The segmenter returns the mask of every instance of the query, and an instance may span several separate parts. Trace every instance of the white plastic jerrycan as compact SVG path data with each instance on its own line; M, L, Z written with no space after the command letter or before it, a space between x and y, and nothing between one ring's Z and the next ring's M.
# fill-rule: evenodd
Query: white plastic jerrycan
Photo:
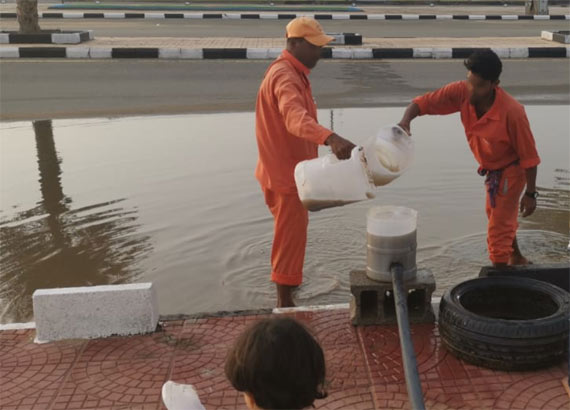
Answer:
M374 198L374 185L366 164L366 158L362 147L355 147L352 151L350 159L340 160L333 154L310 160L303 161L297 164L294 175L299 197L304 207L310 211L316 211L331 207L340 206L360 201Z
M369 139L364 146L364 149L369 169L375 185L380 186L387 184L401 175L407 170L413 161L414 157L414 143L410 136L398 125L393 125L381 128L376 137Z

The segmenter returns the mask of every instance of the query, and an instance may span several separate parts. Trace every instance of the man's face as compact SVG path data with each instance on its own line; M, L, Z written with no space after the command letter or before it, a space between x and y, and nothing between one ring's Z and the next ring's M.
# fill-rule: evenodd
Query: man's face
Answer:
M493 82L488 80L484 79L478 75L468 71L467 78L467 85L470 96L470 104L475 105L488 100L491 96L494 89L498 83L498 81Z
M294 42L292 47L289 51L300 61L309 69L313 69L316 65L321 56L322 47L314 45L310 43L304 39L300 39Z

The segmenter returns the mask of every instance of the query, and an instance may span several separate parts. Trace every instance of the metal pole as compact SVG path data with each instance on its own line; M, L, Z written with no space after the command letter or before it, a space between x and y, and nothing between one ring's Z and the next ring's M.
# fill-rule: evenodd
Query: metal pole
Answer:
M391 266L391 271L396 312L397 317L404 369L408 395L412 406L412 410L425 410L422 390L417 367L415 352L413 347L408 317L407 300L407 293L404 289L403 282L403 267L399 264L395 264Z

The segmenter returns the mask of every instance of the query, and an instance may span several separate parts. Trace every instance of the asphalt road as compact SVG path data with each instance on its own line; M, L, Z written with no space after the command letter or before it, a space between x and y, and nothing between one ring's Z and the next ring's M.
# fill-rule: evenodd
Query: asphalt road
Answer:
M165 114L254 110L256 93L268 61L229 61L109 60L105 61L53 60L3 60L0 66L0 120L18 120L104 116L108 117L151 114ZM449 82L465 78L465 70L460 60L443 61L394 60L390 61L321 61L311 75L314 95L320 108L391 106L403 106L413 97ZM525 104L570 104L570 66L566 60L512 60L504 61L503 87Z
M150 20L110 20L84 19L54 20L44 19L40 21L42 29L84 30L88 29L95 30L95 36L110 37L274 37L284 36L286 21L278 20L174 20L170 19ZM539 21L467 21L463 20L441 21L385 21L328 20L321 22L327 32L356 32L370 38L387 37L519 37L540 36L541 30L569 30L570 22L565 20ZM3 30L16 30L18 26L16 20L3 19L1 25Z

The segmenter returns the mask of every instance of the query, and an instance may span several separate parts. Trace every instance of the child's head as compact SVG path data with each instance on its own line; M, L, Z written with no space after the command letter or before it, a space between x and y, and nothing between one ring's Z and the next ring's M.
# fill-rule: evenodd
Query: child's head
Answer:
M318 343L305 327L292 318L278 317L259 321L245 331L237 340L234 346L230 351L225 366L225 374L235 389L245 393L246 402L250 408L273 409L303 409L313 405L314 400L326 397L324 390L325 374L325 364L323 351Z

